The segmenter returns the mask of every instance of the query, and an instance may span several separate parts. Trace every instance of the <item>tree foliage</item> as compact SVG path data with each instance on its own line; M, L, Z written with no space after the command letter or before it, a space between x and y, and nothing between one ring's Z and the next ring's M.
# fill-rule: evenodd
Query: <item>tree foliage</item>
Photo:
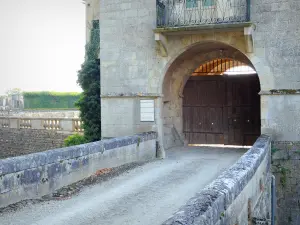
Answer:
M85 137L77 133L75 134L74 134L68 137L64 140L64 146L66 147L71 146L78 145L82 144L86 142Z
M80 69L78 73L78 78L77 83L83 88L83 92L80 98L76 104L79 108L80 112L80 116L83 123L85 141L90 142L96 141L101 139L101 118L100 95L100 60L98 59L100 47L99 26L99 21L93 21L93 26L91 30L91 37L89 41L86 46L86 51L85 60Z

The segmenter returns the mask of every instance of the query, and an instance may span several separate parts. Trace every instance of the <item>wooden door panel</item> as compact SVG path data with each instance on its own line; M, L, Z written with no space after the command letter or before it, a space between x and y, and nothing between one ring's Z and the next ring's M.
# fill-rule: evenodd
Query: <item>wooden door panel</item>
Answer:
M207 128L206 118L206 114L207 108L205 107L194 107L191 109L192 113L191 114L193 118L192 131L195 132L208 132L209 130L208 126Z
M191 125L193 124L192 117L193 119L192 114L192 107L185 106L184 108L183 106L183 132L185 133L192 132L192 128Z
M206 143L206 134L204 133L193 133L192 136L192 142L193 144Z
M183 93L183 130L187 141L191 144L226 144L241 145L253 143L260 134L260 98L258 94L259 90L259 81L257 75L227 76L206 76L192 77L188 80Z
M258 137L257 134L251 134L253 135L249 134L245 134L244 137L244 145L248 146L252 146L254 144Z
M211 133L223 133L223 107L208 107L206 113L206 118L207 126L208 128Z
M228 109L228 144L233 144L244 145L246 142L249 143L253 140L253 137L258 137L260 134L260 98L258 94L259 90L259 83L257 75L243 75L241 76L227 76L226 83L227 93L227 97L226 106ZM253 134L247 136L244 134Z
M260 132L260 110L250 106L246 107L243 107L243 121L244 133L249 134L259 134Z
M206 144L224 144L224 135L222 134L213 134L209 133L207 134L206 135Z
M236 106L235 107L231 106L227 107L226 107L228 114L228 121L227 119L228 125L228 144L230 145L234 145L241 144L243 137L242 131L243 127L242 129L241 119L242 121L241 114L241 108Z
M189 80L188 80L186 84L184 89L184 93L183 106L193 106L194 98L195 86L194 88L195 83L193 81Z

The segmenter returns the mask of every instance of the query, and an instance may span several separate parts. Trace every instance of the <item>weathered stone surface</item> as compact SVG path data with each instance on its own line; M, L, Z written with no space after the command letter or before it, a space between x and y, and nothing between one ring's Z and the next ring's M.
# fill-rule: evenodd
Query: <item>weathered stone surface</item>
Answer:
M277 212L276 217L279 225L284 224L288 224L293 225L300 224L300 172L300 142L295 142L285 141L287 142L274 141L272 144L272 148L273 152L272 159L273 162L272 167L272 171L276 178L276 182L277 208Z
M249 199L257 200L261 198L263 191L258 191L251 193L254 189L258 189L257 184L257 180L263 179L263 183L268 187L270 184L270 168L269 164L270 158L270 147L271 141L268 136L261 136L249 151L242 156L238 161L203 190L190 200L176 213L163 224L166 225L172 225L183 224L187 225L194 224L212 225L216 224L221 225L230 225L240 220L238 224L245 224L243 220L247 220L248 218L239 218L243 213L244 207ZM241 205L240 212L234 211L235 205ZM247 202L241 202L240 197L246 195L248 198L242 200ZM254 210L254 205L250 210ZM270 214L265 213L265 217ZM264 215L262 211L260 215ZM252 191L249 192L250 188Z
M77 181L89 176L99 169L119 166L128 163L153 159L156 157L156 143L157 135L154 131L130 136L117 138L64 148L57 149L11 158L4 159L0 160L0 207L25 199L38 197L49 193L61 187Z
M148 132L131 136L115 138L91 143L68 147L57 149L50 150L43 152L36 153L17 157L0 160L0 175L3 175L20 171L36 167L59 162L65 160L82 157L88 155L100 152L100 153L117 148L119 148L148 141L149 140L153 140L157 138L157 134L154 132Z
M218 58L219 54L214 55L203 50L206 48L197 48L202 44L209 46L210 50L223 48L231 54L223 57L242 59L238 55L229 51L231 46L247 58L258 74L261 87L261 133L272 135L273 140L296 142L300 140L300 97L299 93L300 83L299 69L300 65L300 28L299 24L300 12L300 2L296 0L251 0L250 19L256 28L253 33L254 49L253 53L246 53L243 34L239 32L212 32L207 32L200 34L189 34L181 35L175 32L168 39L166 46L168 57L161 57L155 42L153 29L156 30L156 5L154 0L129 0L125 2L121 0L112 1L100 1L101 51L101 91L103 96L109 96L111 92L117 94L127 93L157 93L156 102L164 102L155 109L159 112L154 123L148 125L157 130L166 148L174 146L178 143L171 131L174 127L182 136L182 91L187 77L203 62ZM147 129L146 125L138 121L138 114L136 110L138 103L128 94L130 98L125 96L114 99L102 98L103 111L101 116L103 121L102 126L103 136L111 137L121 135L132 134L141 129ZM291 151L282 150L274 155L274 164L281 160L291 160L286 166L291 167L299 158L297 150ZM281 224L287 225L288 219ZM293 172L296 180L296 172ZM163 124L161 129L159 124Z
M0 144L1 148L0 155L0 159L2 158L13 157L26 154L43 151L56 148L63 147L64 139L70 135L70 134L59 133L55 131L46 130L30 129L24 129L4 128L0 128Z

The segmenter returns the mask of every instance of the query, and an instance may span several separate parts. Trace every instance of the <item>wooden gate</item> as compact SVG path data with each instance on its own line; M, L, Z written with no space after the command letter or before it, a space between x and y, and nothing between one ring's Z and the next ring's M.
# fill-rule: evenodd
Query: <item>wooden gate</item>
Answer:
M260 98L258 94L260 89L259 80L257 75L209 75L205 76L195 76L190 78L187 82L184 90L183 107L183 130L186 140L191 144L215 144L238 145L252 145L260 134Z

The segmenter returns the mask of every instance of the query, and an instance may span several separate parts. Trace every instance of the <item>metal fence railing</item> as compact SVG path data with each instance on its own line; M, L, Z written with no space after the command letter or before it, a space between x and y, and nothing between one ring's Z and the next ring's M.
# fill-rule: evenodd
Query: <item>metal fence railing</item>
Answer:
M250 21L250 0L157 0L157 28L172 27L179 27L200 25L209 24L236 23L239 22L246 22Z

